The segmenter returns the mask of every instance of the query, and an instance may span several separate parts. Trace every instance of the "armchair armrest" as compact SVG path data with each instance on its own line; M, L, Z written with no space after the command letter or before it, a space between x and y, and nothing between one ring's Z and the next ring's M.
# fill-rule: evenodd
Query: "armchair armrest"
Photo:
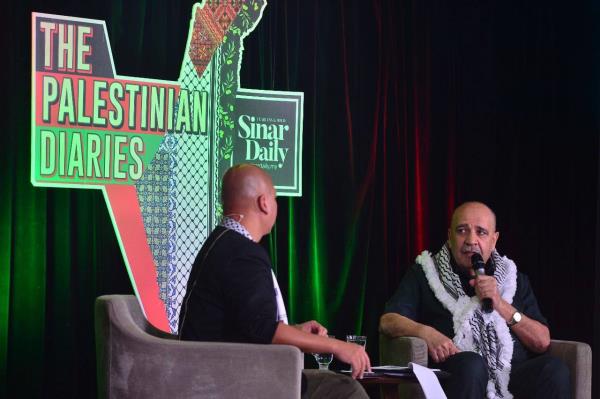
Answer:
M558 340L552 340L547 353L554 356L565 362L570 371L571 385L574 399L591 399L592 366L592 353L589 345L581 342ZM384 334L380 334L380 360L381 364L405 365L409 362L413 362L427 367L428 361L428 355L427 346L424 340L416 337L400 337L392 338Z
M420 338L414 337L398 337L392 338L385 334L380 334L380 358L381 364L405 365L409 362L413 362L426 367L428 363L428 352L426 342Z
M588 344L581 342L558 340L551 340L550 346L548 350L548 353L564 361L570 371L571 384L573 392L572 397L576 399L586 399L591 398L592 360L592 355L591 348Z
M303 365L303 356L300 350L294 346L207 342L179 341L175 336L157 331L145 321L134 297L129 298L109 297L99 297L96 303L96 337L98 392L99 398L126 398L130 397L157 398L238 398L300 398L301 376ZM127 311L128 307L138 312L132 314Z
M298 348L286 345L272 345L202 342L188 342L165 340L157 341L136 354L137 371L147 385L149 375L168 375L170 381L181 383L170 384L176 391L153 397L198 397L223 398L243 396L257 398L261 397L284 398L300 397L300 382L304 359ZM144 354L151 351L155 353L148 353L146 361L143 360ZM154 387L153 392L156 396L156 390L161 388Z
M423 366L427 366L428 362L428 352L426 342L420 338L414 337L398 337L392 338L385 334L381 333L379 338L380 352L380 365L393 365L406 366L410 361ZM421 387L417 381L409 381L398 385L398 397L405 398L420 399L424 399L425 397Z
M164 398L170 397L189 398L201 397L214 398L246 397L251 398L269 397L276 398L300 398L301 373L303 366L303 357L298 348L286 345L271 345L183 341L164 339L147 335L137 338L121 336L121 344L108 349L109 366L106 374L107 398L129 397Z

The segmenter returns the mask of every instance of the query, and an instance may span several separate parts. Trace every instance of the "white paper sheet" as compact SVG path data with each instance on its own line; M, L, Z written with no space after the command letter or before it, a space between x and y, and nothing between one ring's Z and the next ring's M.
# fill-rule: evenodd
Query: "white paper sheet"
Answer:
M427 368L411 362L409 363L423 390L424 394L427 399L447 399L447 398L441 386L437 377L432 370Z

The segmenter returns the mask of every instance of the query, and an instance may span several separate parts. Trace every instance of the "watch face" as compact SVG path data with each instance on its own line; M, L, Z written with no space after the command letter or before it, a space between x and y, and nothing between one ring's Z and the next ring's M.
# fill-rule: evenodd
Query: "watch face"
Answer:
M514 316L513 316L515 320L517 323L521 321L521 313L517 312L516 312Z
M513 314L513 319L514 323L517 323L521 321L521 313L517 312L515 312L514 316Z

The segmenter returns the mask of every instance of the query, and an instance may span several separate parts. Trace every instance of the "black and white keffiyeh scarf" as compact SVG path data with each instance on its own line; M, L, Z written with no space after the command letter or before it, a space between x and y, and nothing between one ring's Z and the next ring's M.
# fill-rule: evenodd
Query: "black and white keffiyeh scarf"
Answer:
M501 398L513 398L508 389L513 351L513 341L508 327L505 321L496 310L486 313L481 310L480 299L476 296L470 297L465 293L458 275L454 272L450 263L451 255L449 248L445 244L440 251L432 257L431 253L424 251L417 257L416 261L423 269L429 284L435 296L452 315L453 319L454 336L453 341L457 348L463 351L471 351L481 354L488 366L489 378L487 388L487 395L488 399ZM501 297L511 304L516 291L516 279L517 271L515 263L506 257L502 257L494 250L491 257L495 267L494 274Z

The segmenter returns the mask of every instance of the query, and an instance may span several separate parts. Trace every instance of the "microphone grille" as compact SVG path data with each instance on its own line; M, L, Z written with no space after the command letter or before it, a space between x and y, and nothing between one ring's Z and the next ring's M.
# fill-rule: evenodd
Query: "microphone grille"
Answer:
M471 262L473 266L483 263L483 259L480 253L474 253L471 257Z

